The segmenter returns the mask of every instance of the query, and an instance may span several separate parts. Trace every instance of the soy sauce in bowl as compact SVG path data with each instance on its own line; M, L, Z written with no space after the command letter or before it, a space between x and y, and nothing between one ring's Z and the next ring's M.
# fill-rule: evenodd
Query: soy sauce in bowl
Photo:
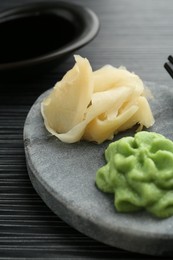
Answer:
M47 14L39 15L24 17L19 17L18 19L14 19L1 23L0 24L0 32L1 36L0 47L0 64L11 63L35 58L52 52L66 45L71 41L75 39L76 33L76 29L74 25L67 20L61 17L55 15ZM58 26L58 33L57 30L57 24Z
M4 12L0 13L0 33L1 37L0 46L0 77L10 75L10 74L16 77L44 71L58 65L62 60L75 51L88 43L97 35L99 28L99 21L97 15L91 10L85 7L69 3L59 2L41 2L39 3L33 3L11 9Z

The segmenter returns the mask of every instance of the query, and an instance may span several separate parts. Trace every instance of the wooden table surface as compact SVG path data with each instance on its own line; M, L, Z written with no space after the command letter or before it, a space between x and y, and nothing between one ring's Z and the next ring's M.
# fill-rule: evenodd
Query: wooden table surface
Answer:
M74 63L72 54L68 59L54 70L38 77L31 77L31 80L20 83L2 83L0 79L0 125L0 259L54 259L133 259L135 258L144 259L149 257L145 255L142 255L111 247L98 242L80 233L65 223L54 214L50 210L39 197L33 188L28 176L25 163L25 157L23 147L23 127L26 116L31 106L38 96L47 89L52 87ZM117 0L73 0L72 2L87 6L95 11L99 18L101 25L99 33L95 39L86 46L80 49L77 53L89 59L94 70L106 64L111 64L117 67L121 65L125 66L128 70L133 71L137 74L145 81L151 81L173 87L173 81L163 67L163 65L169 54L173 54L173 0ZM0 10L26 3L35 2L30 0L10 0L6 1L0 0Z

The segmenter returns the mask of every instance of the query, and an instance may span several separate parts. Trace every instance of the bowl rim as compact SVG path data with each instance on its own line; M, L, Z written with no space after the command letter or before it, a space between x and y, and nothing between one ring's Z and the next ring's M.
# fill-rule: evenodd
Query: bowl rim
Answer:
M46 54L29 59L19 61L3 63L0 63L0 71L4 71L9 70L18 69L21 67L27 67L53 61L57 57L62 57L82 47L91 41L97 34L100 28L100 23L98 17L94 11L87 7L73 3L59 1L57 2L39 2L29 3L13 7L4 11L0 12L0 22L4 22L8 20L12 20L16 17L21 17L22 13L25 18L26 13L30 14L34 11L39 11L41 15L41 10L47 8L51 9L54 8L58 8L65 9L73 15L80 17L83 21L85 25L81 33L74 39L60 48L54 50Z

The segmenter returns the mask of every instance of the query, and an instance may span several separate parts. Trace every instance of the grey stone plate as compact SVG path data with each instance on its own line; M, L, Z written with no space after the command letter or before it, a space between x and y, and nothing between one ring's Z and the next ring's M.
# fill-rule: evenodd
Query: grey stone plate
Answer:
M109 245L135 252L145 253L155 255L169 254L173 253L173 217L161 220L153 217L149 214L145 212L126 214L117 213L113 204L113 196L103 193L96 188L95 183L95 174L98 168L105 164L103 152L110 142L106 142L100 145L83 141L73 144L67 144L63 143L48 133L44 126L42 117L40 111L40 104L42 100L48 93L48 91L41 95L32 107L26 119L24 130L24 141L27 165L30 178L35 189L47 205L61 218L66 222L81 232L97 240ZM155 98L150 101L156 122L150 130L160 133L173 140L173 90L167 87L153 83L146 83L150 88ZM116 136L115 140L123 136L134 134L134 131L128 131Z

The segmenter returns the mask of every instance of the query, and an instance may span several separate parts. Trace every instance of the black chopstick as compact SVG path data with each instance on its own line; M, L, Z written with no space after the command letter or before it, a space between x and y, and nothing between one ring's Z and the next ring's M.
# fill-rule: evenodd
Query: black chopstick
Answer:
M167 61L164 65L164 69L165 68L172 78L173 78L173 56L171 55L169 55L168 58L168 63Z

